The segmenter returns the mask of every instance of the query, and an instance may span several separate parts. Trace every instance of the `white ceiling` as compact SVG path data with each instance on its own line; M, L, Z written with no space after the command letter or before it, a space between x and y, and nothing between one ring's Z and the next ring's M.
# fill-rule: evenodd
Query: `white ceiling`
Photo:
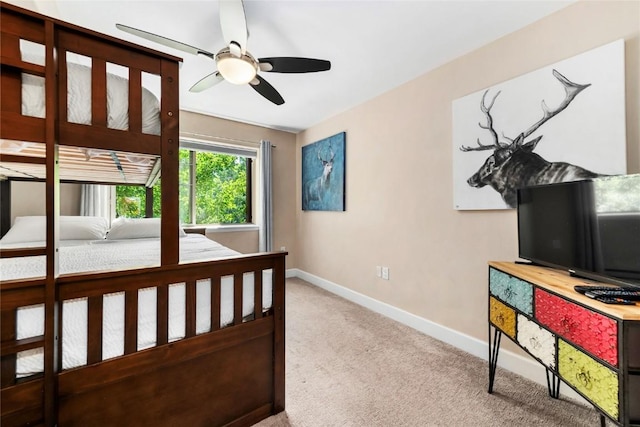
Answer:
M115 24L120 23L148 31L215 53L224 46L218 15L218 3L214 1L134 1L8 0L13 3L59 19L184 58L180 76L180 103L182 109L293 132L303 130L372 98L535 21L568 5L575 0L463 1L397 1L335 0L313 1L301 0L273 1L245 0L244 5L249 32L248 49L256 58L274 56L296 56L331 60L332 70L320 73L298 74L263 73L259 74L275 87L285 100L285 105L277 106L263 98L248 85L238 86L223 82L202 93L191 93L187 90L199 79L215 70L215 63L211 59L173 50L117 30Z

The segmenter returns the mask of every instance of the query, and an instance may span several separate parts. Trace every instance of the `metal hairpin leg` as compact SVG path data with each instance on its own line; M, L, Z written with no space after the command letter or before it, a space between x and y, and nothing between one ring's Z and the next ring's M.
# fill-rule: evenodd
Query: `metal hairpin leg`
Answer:
M553 372L548 369L546 371L547 383L549 395L553 398L558 399L560 392L560 385L561 383L559 377Z
M493 393L493 387L497 365L498 358L502 333L499 329L493 327L494 333L492 341L491 331L492 327L489 323L489 380L488 393Z
M601 427L606 427L606 419L604 415L602 414L600 414L600 423Z

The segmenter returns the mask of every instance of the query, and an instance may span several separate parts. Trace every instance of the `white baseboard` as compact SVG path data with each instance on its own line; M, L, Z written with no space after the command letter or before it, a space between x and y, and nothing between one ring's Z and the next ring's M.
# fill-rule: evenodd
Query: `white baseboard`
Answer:
M297 269L286 269L285 272L285 278L292 278L299 277L298 275L298 271L301 271Z
M364 307L408 326L427 335L444 342L484 360L488 360L489 348L488 343L455 330L415 315L322 278L298 269L287 269L286 278L296 277ZM532 359L514 353L501 348L498 359L498 366L515 373L539 384L546 386L546 371L544 367ZM574 399L584 404L588 404L584 399L568 386L564 385L561 388L561 395Z

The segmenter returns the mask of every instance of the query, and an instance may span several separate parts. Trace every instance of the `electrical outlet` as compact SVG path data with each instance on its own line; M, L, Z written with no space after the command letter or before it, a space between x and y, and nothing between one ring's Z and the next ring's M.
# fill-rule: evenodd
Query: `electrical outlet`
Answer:
M389 267L382 267L382 278L385 280L389 280Z
M382 267L380 266L376 266L376 276L378 277L382 277Z
M285 246L281 246L280 249L280 251L284 252L286 251L286 247Z

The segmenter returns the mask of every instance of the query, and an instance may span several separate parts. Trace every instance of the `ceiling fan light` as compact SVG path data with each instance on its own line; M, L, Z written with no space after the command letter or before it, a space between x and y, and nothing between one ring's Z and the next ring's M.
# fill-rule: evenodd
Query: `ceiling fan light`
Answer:
M224 78L231 83L240 85L241 84L247 84L255 78L258 70L256 65L248 58L244 56L239 58L232 55L227 56L218 56L217 65L217 69Z

